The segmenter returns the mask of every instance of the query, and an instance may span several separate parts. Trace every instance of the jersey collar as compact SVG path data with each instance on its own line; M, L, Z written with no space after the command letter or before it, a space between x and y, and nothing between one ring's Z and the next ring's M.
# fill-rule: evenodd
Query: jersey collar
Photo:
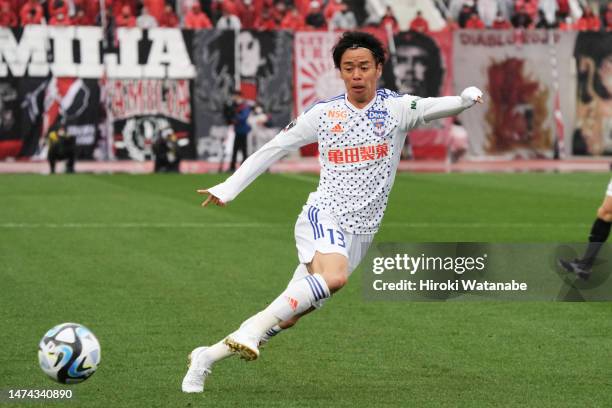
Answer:
M377 92L374 97L366 106L360 109L356 107L348 101L348 96L345 92L344 99L345 104L352 112L357 113L361 113L366 111L372 107L375 103L378 97L378 96Z

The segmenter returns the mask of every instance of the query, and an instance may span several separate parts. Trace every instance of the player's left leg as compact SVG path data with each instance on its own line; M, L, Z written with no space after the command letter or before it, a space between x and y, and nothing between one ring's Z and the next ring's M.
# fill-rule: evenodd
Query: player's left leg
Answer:
M586 251L582 258L571 261L563 260L559 260L560 265L569 272L575 273L580 278L586 280L590 277L591 271L600 250L609 237L612 223L612 181L608 188L608 192L602 204L598 209L597 213L597 217L592 226L589 238L589 242Z

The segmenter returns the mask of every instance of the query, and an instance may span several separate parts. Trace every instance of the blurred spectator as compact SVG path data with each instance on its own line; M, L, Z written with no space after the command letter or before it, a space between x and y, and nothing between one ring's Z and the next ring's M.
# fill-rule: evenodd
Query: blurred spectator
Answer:
M357 22L354 13L350 10L346 4L340 3L341 6L336 12L333 16L330 22L330 28L333 30L353 30L357 28Z
M286 14L287 10L286 4L282 0L276 2L270 13L275 23L275 28L280 26L281 23L283 19Z
M301 15L306 16L308 13L310 9L310 4L312 0L294 0L294 4L296 8L297 8Z
M159 25L161 27L171 28L175 28L179 26L179 20L174 11L171 5L167 4L165 7L163 12L160 18Z
M178 142L178 137L172 128L168 127L161 130L160 134L158 135L153 144L152 149L154 157L154 170L156 173L161 172L179 172L181 157Z
M523 10L523 12L528 14L532 22L536 20L538 12L538 0L515 0L515 11Z
M531 25L533 21L530 16L527 12L524 6L518 10L512 18L511 20L512 24L515 28L529 28Z
M141 11L141 15L136 19L136 23L139 28L144 29L149 29L154 28L158 26L158 22L157 21L149 12L148 7L144 6Z
M69 10L67 2L63 0L47 0L47 6L49 19L49 24L51 24L51 18L55 16L58 13L63 13L65 17L69 15Z
M116 19L116 27L136 27L136 18L132 14L130 6L124 5L122 9L120 14L116 16L115 21Z
M391 7L392 6L387 6L386 9L385 13L381 20L380 25L383 27L389 27L389 28L394 35L398 34L400 30L398 22L395 16Z
M324 9L323 13L326 20L326 21L330 21L336 13L338 11L342 9L345 5L342 0L328 0L327 5Z
M427 33L429 31L429 27L428 23L426 19L422 17L422 13L419 9L416 13L416 17L411 21L409 28L409 30L423 33Z
M234 171L236 166L237 154L239 150L242 155L242 163L248 157L247 144L247 139L251 129L250 125L248 123L248 118L252 109L250 104L242 98L239 92L234 94L235 108L234 114L232 122L234 126L234 130L235 136L234 140L232 158L230 164L230 171Z
M257 18L255 22L255 29L262 31L271 31L276 29L277 25L268 8L263 8L260 14Z
M308 27L312 29L325 29L327 26L327 22L321 8L321 4L316 0L311 1L309 11L305 18L305 22Z
M51 130L48 135L48 146L47 158L49 162L51 174L54 174L56 169L56 164L58 160L67 160L65 171L67 173L74 173L74 167L76 159L76 136L68 134L63 126L60 126L59 128Z
M221 18L217 21L216 28L222 30L231 30L238 31L241 29L241 25L240 20L237 15L233 14L235 9L227 3L224 3L222 10L222 14Z
M558 8L557 13L560 21L565 21L565 20L570 14L570 9L569 0L557 0L557 4Z
M284 29L296 31L305 29L305 22L304 17L300 14L298 9L294 6L290 6L288 12L281 22L281 28Z
M7 2L0 3L0 27L18 27L18 20L15 12L11 9L11 5Z
M483 21L482 21L477 13L473 13L466 23L466 29L484 29L485 25Z
M100 12L100 1L82 0L72 0L75 8L75 18L78 14L78 10L82 10L84 14L84 24L78 24L78 21L81 21L79 16L76 23L74 18L72 18L73 25L92 25L96 24L97 17ZM105 1L107 9L110 4L111 4L111 0L107 0Z
M56 26L66 26L71 25L71 19L67 16L61 11L56 11L56 14L51 17L49 21L49 25Z
M512 28L512 24L505 18L503 16L501 11L498 11L496 17L493 22L491 26L494 29L510 29Z
M604 14L604 20L606 31L612 31L612 3L608 3L607 6L606 10Z
M581 31L599 31L601 27L601 22L598 16L594 14L591 7L587 7L583 8L583 15L577 21L575 25L575 29Z
M145 7L148 11L149 15L153 16L156 20L157 25L160 21L165 9L165 0L141 0L143 6L143 10Z
M240 11L239 17L241 22L242 29L255 29L255 23L259 14L252 0L243 0L243 6Z
M465 1L459 12L457 19L457 22L460 28L465 28L467 22L473 13L478 12L474 6L474 2L470 0L471 1Z
M212 24L210 20L207 15L203 12L199 3L195 3L185 16L184 21L184 27L188 29L208 29L212 28Z
M109 3L111 3L113 9L113 13L117 20L117 22L120 15L124 14L124 8L127 7L129 8L130 15L135 16L137 15L137 0L113 0Z
M71 24L77 26L82 26L93 25L93 21L90 20L82 8L78 7L77 9L76 7L75 15L69 20L71 20Z
M251 151L257 151L262 146L270 140L271 133L268 127L271 119L269 115L265 113L261 104L256 102L247 119L247 122L251 129L249 136L251 143Z
M21 25L25 26L29 24L42 24L44 11L42 7L37 0L28 0L22 7L20 11L20 15Z

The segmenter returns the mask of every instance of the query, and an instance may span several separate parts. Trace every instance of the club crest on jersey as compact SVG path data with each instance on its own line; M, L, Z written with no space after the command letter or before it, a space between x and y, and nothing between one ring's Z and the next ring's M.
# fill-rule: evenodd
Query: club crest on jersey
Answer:
M367 113L368 119L373 123L374 127L374 132L377 136L382 137L385 135L385 125L388 114L387 110L369 110Z

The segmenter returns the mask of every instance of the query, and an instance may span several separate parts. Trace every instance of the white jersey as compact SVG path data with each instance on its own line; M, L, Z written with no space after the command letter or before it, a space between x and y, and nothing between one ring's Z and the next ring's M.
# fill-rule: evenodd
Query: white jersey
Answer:
M342 95L315 105L291 123L272 140L246 160L235 174L222 183L208 190L224 202L230 201L262 172L289 151L310 143L318 142L321 171L319 186L308 198L308 204L330 214L342 229L353 234L371 234L377 232L386 208L407 131L423 122L423 108L415 96L403 95L384 89L379 89L374 99L363 109L356 108Z

